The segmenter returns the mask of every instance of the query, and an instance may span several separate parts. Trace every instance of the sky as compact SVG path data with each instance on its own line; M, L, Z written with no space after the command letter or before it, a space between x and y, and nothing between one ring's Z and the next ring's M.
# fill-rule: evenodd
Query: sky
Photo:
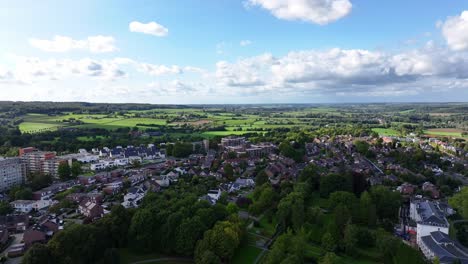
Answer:
M364 0L85 0L76 1L56 0L0 0L0 100L31 101L74 101L124 103L185 104L272 103L417 102L468 102L468 0L398 0L386 1Z

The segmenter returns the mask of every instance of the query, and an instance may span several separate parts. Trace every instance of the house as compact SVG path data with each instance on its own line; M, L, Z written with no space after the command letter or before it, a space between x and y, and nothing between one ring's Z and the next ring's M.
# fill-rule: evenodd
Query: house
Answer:
M449 231L449 223L445 217L454 213L452 208L444 203L424 200L413 200L410 204L410 218L416 222L417 226L416 230L417 232L417 243L420 247L421 237L430 235L431 232L439 231L448 235Z
M165 176L158 176L153 178L155 182L161 186L162 187L167 187L171 184L170 183L169 177L168 177L164 175Z
M25 231L23 236L23 240L26 247L27 249L35 243L42 243L46 242L46 235L44 232L37 230L30 229L26 231Z
M253 179L245 179L239 178L229 186L229 191L230 193L238 191L244 188L250 188L255 186L255 181L254 183Z
M144 186L149 190L147 191L154 192L159 192L161 189L161 187L155 180L151 179L149 180L148 180L144 182Z
M403 183L402 185L397 188L397 190L401 193L405 195L412 195L414 192L416 187L414 185L407 183Z
M14 215L0 216L0 226L6 227L8 231L13 233L18 232L22 232L26 230L29 225L29 216L25 214L21 214L19 215Z
M429 182L424 182L422 186L422 190L429 193L433 199L438 199L440 197L440 193L437 187L433 184Z
M126 208L134 208L138 207L141 201L144 197L146 195L147 189L144 185L143 186L137 187L133 187L129 188L127 193L124 197L124 202L121 204Z
M79 176L78 178L80 183L83 185L90 185L96 183L96 181L95 177L91 176L90 177L86 176Z
M458 263L464 264L468 264L468 249L466 248L456 241L451 239L448 235L442 232L438 231L434 231L425 236L421 237L420 249L427 259L433 261L436 257L439 259L439 263L444 264L450 264L455 263L456 260L461 261Z
M101 217L102 216L104 212L103 208L99 205L95 203L88 201L82 201L79 206L79 209L80 213L87 217L92 219L97 217Z
M10 204L17 212L28 213L32 211L32 210L36 210L37 211L48 207L52 204L52 200L16 200L10 203Z

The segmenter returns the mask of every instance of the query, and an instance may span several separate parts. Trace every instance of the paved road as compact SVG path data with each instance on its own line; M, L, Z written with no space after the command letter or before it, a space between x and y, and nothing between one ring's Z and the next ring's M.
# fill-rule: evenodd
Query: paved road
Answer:
M4 252L5 255L11 247L13 245L21 243L21 242L23 239L23 233L19 233L21 234L13 234L14 239L10 245ZM22 259L22 256L15 258L8 258L6 264L20 264Z

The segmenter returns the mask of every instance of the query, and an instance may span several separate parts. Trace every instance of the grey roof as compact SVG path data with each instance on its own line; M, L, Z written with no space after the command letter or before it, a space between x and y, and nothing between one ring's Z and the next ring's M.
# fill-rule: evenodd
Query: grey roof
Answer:
M418 207L417 209L418 213L421 217L421 223L430 225L439 226L444 226L444 227L448 226L448 223L445 217L445 213L444 212L435 202L428 201L425 201L418 203Z
M451 263L458 258L462 264L468 264L468 250L459 243L451 239L448 235L440 231L430 232L430 235L421 237L422 242L439 258L441 263Z

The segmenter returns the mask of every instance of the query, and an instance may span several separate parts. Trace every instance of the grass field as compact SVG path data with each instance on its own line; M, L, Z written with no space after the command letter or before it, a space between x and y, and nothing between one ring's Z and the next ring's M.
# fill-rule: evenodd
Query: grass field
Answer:
M372 128L372 132L373 131L377 133L381 136L398 136L399 132L393 129L389 128Z
M59 127L61 127L61 125L59 124L48 123L32 122L22 122L19 126L20 131L22 131L24 133L35 133L48 131L55 130Z
M446 129L442 128L439 128L435 129L429 129L424 131L425 134L430 135L438 136L457 137L462 137L461 133L463 132L461 129L447 128ZM465 137L467 137L466 135Z

